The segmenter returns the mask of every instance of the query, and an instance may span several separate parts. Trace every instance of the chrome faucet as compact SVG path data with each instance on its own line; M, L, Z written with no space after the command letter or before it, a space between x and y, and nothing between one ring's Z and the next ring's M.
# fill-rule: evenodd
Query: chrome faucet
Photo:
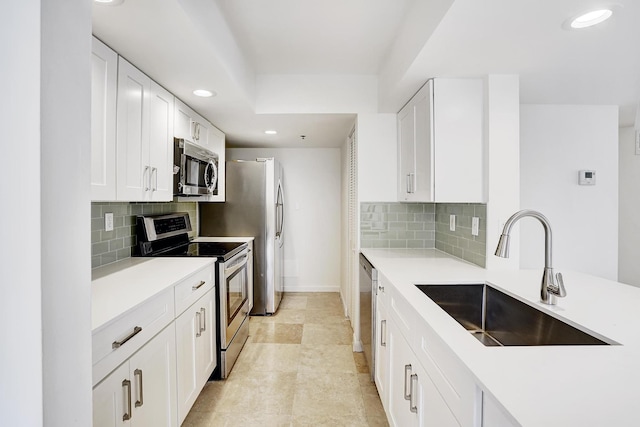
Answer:
M552 266L552 235L551 226L547 218L539 212L532 210L521 210L512 215L505 224L494 255L504 258L509 258L509 248L510 232L513 225L522 218L527 216L537 218L543 226L545 231L545 264L541 286L541 301L546 304L553 305L557 303L557 297L564 297L566 294L561 273L554 274Z

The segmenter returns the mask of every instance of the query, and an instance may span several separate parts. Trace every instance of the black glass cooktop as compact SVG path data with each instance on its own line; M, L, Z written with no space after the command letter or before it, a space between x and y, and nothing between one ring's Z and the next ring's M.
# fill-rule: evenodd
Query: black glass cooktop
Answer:
M239 242L191 242L186 244L151 253L149 256L165 257L219 257L226 261L241 251L249 245L247 243Z

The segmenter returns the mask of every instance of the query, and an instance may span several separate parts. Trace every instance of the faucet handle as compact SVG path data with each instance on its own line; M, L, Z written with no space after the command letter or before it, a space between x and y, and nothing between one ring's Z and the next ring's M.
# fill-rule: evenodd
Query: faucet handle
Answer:
M565 297L566 295L566 288L565 290L562 274L558 272L555 276L557 289L554 293L558 296L561 297Z

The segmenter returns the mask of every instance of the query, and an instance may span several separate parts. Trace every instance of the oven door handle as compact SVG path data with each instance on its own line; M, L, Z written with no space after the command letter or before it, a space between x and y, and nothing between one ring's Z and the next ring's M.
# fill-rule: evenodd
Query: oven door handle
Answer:
M239 260L243 260L229 268L225 268L224 273L225 277L228 277L232 275L237 271L243 268L247 265L248 259L248 254L244 253L246 254L240 256L240 257L235 259L234 261Z

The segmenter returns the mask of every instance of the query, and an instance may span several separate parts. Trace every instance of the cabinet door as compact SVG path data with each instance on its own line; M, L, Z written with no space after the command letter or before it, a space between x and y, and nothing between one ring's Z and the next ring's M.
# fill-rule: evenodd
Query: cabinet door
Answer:
M407 201L411 200L414 183L415 165L415 142L414 125L415 121L414 110L411 100L398 114L398 199L401 201Z
M410 406L411 380L411 376L414 372L416 364L411 349L392 319L389 319L388 326L389 366L389 393L388 418L392 425L399 427L419 426L419 417L417 412L412 412Z
M433 87L431 79L422 87L398 114L398 195L400 201L430 202L434 199L433 132L432 119Z
M94 37L92 43L92 75L91 98L91 200L111 201L116 199L116 106L117 84L117 71L118 57L116 53Z
M483 396L482 426L487 427L514 427L520 424L513 420L508 414L495 400L491 395L484 393Z
M389 363L388 348L388 314L386 306L386 296L383 290L379 289L376 304L376 324L375 351L375 368L374 379L383 406L388 412Z
M196 315L199 309L198 305L198 301L175 320L177 351L177 388L178 410L178 422L182 423L186 417L190 409L194 403L200 391L199 385L200 381L198 374L196 355L200 339L200 314Z
M128 400L129 393L132 393L132 385L129 379L129 364L126 362L115 370L93 389L93 427L105 427L128 426L133 403Z
M195 115L192 119L191 125L193 138L195 143L210 150L211 150L211 146L209 144L209 133L211 125L203 118L199 115Z
M420 422L419 426L432 427L460 427L460 425L436 387L434 383L420 364L416 363L413 367L415 376L412 376L411 381L412 392L417 394L414 399L417 403L415 410L417 410Z
M150 95L149 164L151 168L150 175L150 201L171 201L173 197L173 156L174 96L156 83L151 80Z
M434 88L434 103L433 114L435 133L435 201L440 202L484 202L483 106L483 83L481 79L435 79Z
M176 98L175 102L174 119L174 136L177 138L184 139L193 142L193 138L191 132L191 122L193 111L182 102Z
M126 61L120 56L118 74L117 129L117 200L130 201L144 201L148 192L151 169L148 161L149 157L149 128L150 78Z
M202 323L200 340L197 345L197 355L196 355L198 374L200 378L199 385L199 389L203 388L211 374L217 365L216 328L216 316L215 307L214 288L202 297L196 305L199 309L200 313L200 319Z
M412 196L413 201L430 202L434 200L434 130L432 117L433 111L433 81L429 80L421 90L415 95L413 105L415 117L414 129L415 133L415 169L414 186Z
M175 321L177 349L177 374L178 422L182 423L217 364L216 327L215 298L214 287L194 303L180 316Z
M132 404L133 408L132 421L133 426L150 426L165 427L177 426L176 397L176 347L175 334L173 328L167 327L129 359L130 372L129 373L132 385Z

